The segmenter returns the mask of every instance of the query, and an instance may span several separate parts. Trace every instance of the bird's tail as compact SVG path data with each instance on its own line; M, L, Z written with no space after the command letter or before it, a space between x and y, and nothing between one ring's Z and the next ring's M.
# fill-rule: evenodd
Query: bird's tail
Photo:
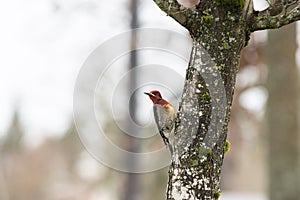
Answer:
M172 157L173 155L173 151L174 153L173 148L173 146L171 144L169 140L165 135L163 131L161 129L160 134L162 138L164 143L169 150L171 154Z
M167 147L169 150L171 154L172 157L173 155L173 151L174 153L173 148L173 147L169 142L167 146Z

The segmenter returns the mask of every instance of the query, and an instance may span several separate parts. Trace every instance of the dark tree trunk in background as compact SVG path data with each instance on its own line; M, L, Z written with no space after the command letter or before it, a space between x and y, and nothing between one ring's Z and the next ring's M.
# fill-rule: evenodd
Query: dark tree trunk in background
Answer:
M141 179L139 174L127 173L125 176L125 180L123 185L124 193L120 195L122 200L141 200ZM130 49L133 50L130 54L129 69L131 71L130 75L129 90L127 91L134 91L137 87L137 77L136 70L134 70L138 63L138 58L136 50L135 52L137 39L136 36L136 31L133 30L132 32L130 44ZM134 29L138 28L138 0L130 0L130 6L131 20L130 29ZM139 152L140 148L140 142L134 138L130 136L125 136L125 140L127 144L127 148L128 148L130 152ZM128 165L133 169L139 167L139 161L129 156L127 159ZM130 102L129 109L130 107L130 113L133 117L134 120L137 111L136 104L133 98ZM137 131L132 124L130 120L128 122L130 133L136 133ZM130 93L128 93L128 96L133 95Z
M268 31L267 61L269 70L268 82L267 85L269 93L269 97L267 109L268 131L269 153L269 192L270 200L300 200L299 151L299 136L300 132L299 127L299 90L298 71L296 63L296 51L297 47L296 34L296 24L293 24L276 31Z

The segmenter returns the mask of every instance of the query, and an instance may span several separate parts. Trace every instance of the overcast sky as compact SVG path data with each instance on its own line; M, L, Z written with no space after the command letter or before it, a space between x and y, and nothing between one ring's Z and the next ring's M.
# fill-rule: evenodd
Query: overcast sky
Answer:
M11 0L2 2L0 9L0 19L1 27L0 50L1 54L0 65L0 91L1 95L0 102L0 135L4 134L11 119L15 107L19 107L22 123L28 132L37 139L45 134L61 133L65 131L72 117L72 97L76 78L80 68L88 56L96 47L109 38L129 29L130 16L128 12L128 2L124 0L101 1L97 0L66 0L62 1L48 0ZM146 27L163 27L172 29L172 25L180 28L176 23L169 19L150 1L145 2L139 7L143 14L141 21Z
M112 36L129 29L130 16L127 11L128 5L128 0L66 0L62 1L56 0L10 0L1 2L0 13L1 34L0 41L0 92L1 96L0 101L0 136L4 134L11 119L14 107L19 107L22 123L28 132L37 140L46 134L63 133L72 119L72 98L75 81L80 68L90 53L100 44ZM144 27L161 27L184 32L185 30L159 10L151 0L143 0L140 8L141 22Z

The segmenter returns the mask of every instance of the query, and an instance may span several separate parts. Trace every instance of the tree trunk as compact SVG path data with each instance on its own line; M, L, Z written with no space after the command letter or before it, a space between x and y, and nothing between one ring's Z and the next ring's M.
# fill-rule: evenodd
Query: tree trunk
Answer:
M185 84L177 122L176 121L175 136L176 157L171 167L169 174L169 181L167 199L216 199L220 196L219 179L224 156L224 150L232 100L237 70L241 51L247 39L247 32L245 29L245 22L242 16L242 11L232 14L221 6L214 5L215 9L204 16L198 16L194 19L189 21L188 27L197 27L193 35L194 39L190 62L187 71ZM200 21L207 21L199 27L199 24L193 23ZM223 19L218 22L218 18Z

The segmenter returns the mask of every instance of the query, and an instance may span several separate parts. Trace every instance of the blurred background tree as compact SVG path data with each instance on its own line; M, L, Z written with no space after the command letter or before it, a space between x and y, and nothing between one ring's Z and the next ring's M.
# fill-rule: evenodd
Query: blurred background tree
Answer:
M269 96L267 107L267 125L269 156L269 163L268 167L269 171L269 196L271 200L279 200L283 199L292 200L300 199L300 184L299 145L300 138L299 121L299 73L298 68L296 63L297 39L296 24L292 24L275 31L268 31L268 44L266 48L268 71L267 87Z

